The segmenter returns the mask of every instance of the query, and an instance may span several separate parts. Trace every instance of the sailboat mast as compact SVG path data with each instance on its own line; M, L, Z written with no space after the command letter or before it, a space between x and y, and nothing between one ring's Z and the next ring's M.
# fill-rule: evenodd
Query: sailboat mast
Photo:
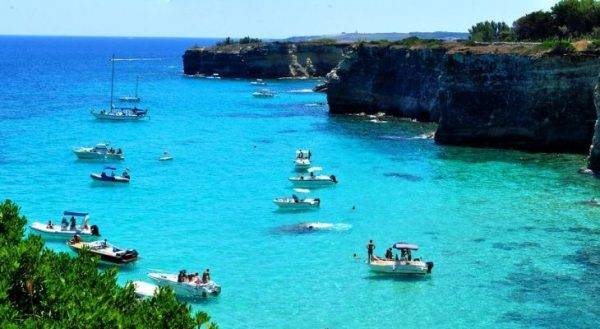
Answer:
M111 90L110 101L110 110L114 109L113 108L113 102L114 84L114 78L115 66L114 61L115 63L115 57L113 53L111 61L112 63L111 86Z

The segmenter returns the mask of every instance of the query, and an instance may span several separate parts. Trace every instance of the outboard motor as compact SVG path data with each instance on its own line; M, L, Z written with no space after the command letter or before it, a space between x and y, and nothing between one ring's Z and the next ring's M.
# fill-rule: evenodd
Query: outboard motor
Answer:
M335 175L331 175L330 177L333 182L336 183L337 183L337 181Z
M94 236L100 236L99 229L97 225L92 225L90 228L91 234Z
M434 265L434 263L432 262L426 262L427 266L427 273L430 274Z

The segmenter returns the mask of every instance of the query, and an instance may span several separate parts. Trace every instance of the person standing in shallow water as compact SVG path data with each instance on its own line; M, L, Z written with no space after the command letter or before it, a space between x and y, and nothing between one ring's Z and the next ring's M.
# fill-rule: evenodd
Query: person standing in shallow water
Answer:
M375 248L375 243L374 245L373 240L369 240L369 243L367 244L368 256L368 262L372 262L371 261L373 257L373 253Z

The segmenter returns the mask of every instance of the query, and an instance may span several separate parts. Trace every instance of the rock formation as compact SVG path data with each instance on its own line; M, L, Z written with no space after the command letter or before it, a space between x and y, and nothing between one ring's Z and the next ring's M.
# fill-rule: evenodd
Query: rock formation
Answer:
M341 61L344 50L349 46L335 43L303 42L296 43L290 42L267 42L241 45L237 44L204 48L192 48L187 50L183 56L184 73L188 75L203 74L208 75L216 73L224 77L241 78L275 78L298 77L323 77Z

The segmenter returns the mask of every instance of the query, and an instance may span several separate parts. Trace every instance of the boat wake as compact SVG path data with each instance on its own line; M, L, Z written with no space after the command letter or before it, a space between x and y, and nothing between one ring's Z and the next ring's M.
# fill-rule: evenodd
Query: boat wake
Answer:
M297 89L289 90L288 93L311 93L315 92L313 90L309 88L304 88L306 89Z
M352 226L350 224L342 223L313 222L305 222L296 224L288 225L283 225L278 227L273 230L274 233L281 234L305 234L321 232L333 232L331 231L341 232L350 230Z
M433 139L434 137L434 132L427 132L429 133L425 133L410 137L403 136L389 135L383 135L379 137L380 139L397 140L424 140Z

